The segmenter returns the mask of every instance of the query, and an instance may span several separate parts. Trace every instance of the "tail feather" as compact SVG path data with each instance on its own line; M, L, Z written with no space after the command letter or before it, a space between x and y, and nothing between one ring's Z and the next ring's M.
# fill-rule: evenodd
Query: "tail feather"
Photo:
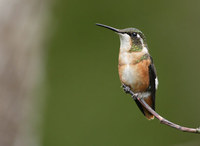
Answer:
M153 115L149 112L148 111L145 107L141 105L141 103L137 100L135 100L136 103L139 108L144 115L148 120L150 120L154 119L154 115ZM155 104L153 99L150 95L149 97L145 98L144 99L147 104L154 110L155 110Z

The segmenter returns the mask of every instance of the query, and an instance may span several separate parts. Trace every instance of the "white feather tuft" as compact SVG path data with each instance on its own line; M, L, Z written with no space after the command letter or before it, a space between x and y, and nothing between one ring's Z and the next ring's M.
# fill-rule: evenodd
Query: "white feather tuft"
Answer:
M158 78L156 77L155 82L156 90L158 87Z

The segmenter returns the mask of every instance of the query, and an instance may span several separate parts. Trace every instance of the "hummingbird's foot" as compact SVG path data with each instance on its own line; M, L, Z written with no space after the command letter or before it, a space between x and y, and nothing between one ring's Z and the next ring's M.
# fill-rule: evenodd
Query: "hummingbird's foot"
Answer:
M132 98L135 100L139 97L141 100L143 97L141 93L134 93L132 90L131 92L131 88L128 86L124 84L122 84L122 87L126 94L129 94L127 93L131 94Z
M138 94L136 94L138 93L134 94L131 96L135 101L137 98Z
M143 99L143 97L141 93L134 93L132 96L132 97L135 101L137 98Z
M129 86L127 86L124 84L122 84L122 87L126 94L129 93L130 93L131 90Z

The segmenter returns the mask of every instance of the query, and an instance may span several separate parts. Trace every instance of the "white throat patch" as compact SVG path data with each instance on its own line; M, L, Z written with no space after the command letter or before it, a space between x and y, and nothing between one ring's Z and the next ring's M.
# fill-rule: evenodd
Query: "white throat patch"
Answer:
M130 50L131 46L131 37L127 34L123 34L119 33L120 39L120 50L121 52Z

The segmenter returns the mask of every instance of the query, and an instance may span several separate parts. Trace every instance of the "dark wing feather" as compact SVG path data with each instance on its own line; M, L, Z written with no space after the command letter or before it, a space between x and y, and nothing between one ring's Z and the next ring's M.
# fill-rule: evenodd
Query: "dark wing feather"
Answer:
M136 103L141 112L145 115L143 107L139 101L137 100L135 100Z
M151 96L153 101L153 105L152 106L153 110L155 110L155 101L156 87L155 81L156 77L157 77L156 72L155 66L154 66L152 57L150 55L151 63L149 66L149 81L150 79L148 91L152 92L151 93Z
M149 81L149 86L147 90L151 92L152 104L151 106L154 111L155 109L155 101L156 87L155 82L156 76L157 78L156 71L155 66L154 66L152 57L150 55L151 63L149 66L149 79L150 83ZM144 108L138 100L135 100L136 103L139 108L144 115L145 115Z

